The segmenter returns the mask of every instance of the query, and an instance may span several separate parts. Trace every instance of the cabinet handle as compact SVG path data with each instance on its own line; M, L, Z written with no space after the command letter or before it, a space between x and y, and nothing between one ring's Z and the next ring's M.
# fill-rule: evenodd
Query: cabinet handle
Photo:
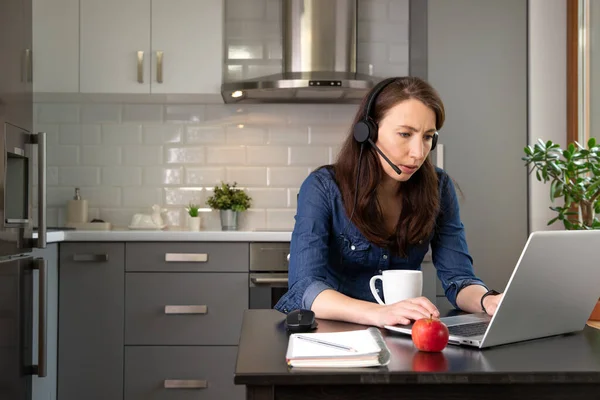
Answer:
M157 64L157 82L162 84L163 82L163 51L158 51L156 52Z
M25 49L25 82L32 82L32 64L31 49Z
M38 364L34 367L33 372L39 377L46 377L47 373L47 306L46 302L47 270L46 261L42 258L35 258L35 269L38 269L39 273L39 278L38 289L39 293L38 338Z
M165 253L165 261L168 262L208 262L208 254L204 253Z
M286 284L289 282L287 277L278 277L268 278L252 277L250 282L257 284L271 284L286 283Z
M168 379L164 381L164 388L167 389L204 389L208 387L208 384L206 380L180 380Z
M164 310L165 314L207 314L207 305L190 305L186 306L180 305L166 305Z
M108 254L74 254L73 257L73 261L78 262L107 262L108 260Z
M138 51L137 54L137 77L138 83L144 83L143 72L144 74L143 67L144 51Z

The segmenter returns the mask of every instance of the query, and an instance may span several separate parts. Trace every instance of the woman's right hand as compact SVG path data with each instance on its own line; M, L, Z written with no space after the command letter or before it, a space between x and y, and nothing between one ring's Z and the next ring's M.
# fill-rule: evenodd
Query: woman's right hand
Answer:
M418 297L405 300L388 305L377 305L373 313L374 325L380 327L387 325L405 325L409 324L413 321L423 318L428 318L431 316L438 318L440 314L436 307L430 300L425 297Z

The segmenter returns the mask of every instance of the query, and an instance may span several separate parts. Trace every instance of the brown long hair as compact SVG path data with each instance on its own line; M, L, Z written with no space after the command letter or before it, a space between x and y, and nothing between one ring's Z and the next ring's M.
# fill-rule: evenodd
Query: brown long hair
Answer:
M437 214L440 206L438 184L438 177L429 155L419 169L407 182L402 182L399 189L402 193L402 207L395 234L391 236L385 227L383 216L377 202L376 191L385 173L374 148L367 143L363 149L358 188L356 184L357 166L362 146L354 139L352 127L343 145L333 166L336 181L340 189L346 212L363 235L371 242L381 247L389 247L405 256L407 247L428 239L433 231ZM385 87L377 97L371 109L370 117L378 124L390 108L407 99L417 99L433 110L436 116L436 130L440 129L444 123L445 113L443 104L436 90L422 79L415 77L400 77ZM366 104L371 93L364 98L352 125L364 118ZM358 190L357 204L353 214L355 190ZM374 132L371 137L373 143L377 141L378 133Z

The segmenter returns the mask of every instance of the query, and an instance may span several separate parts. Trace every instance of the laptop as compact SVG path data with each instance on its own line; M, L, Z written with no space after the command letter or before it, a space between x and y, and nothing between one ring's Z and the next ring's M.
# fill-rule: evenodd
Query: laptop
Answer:
M597 261L600 251L600 230L566 230L562 231L538 231L530 234L506 287L504 294L493 317L489 317L486 313L467 314L440 318L448 326L450 333L449 344L472 346L482 348L574 332L583 329L600 296L600 268ZM411 335L412 325L384 326L389 330Z

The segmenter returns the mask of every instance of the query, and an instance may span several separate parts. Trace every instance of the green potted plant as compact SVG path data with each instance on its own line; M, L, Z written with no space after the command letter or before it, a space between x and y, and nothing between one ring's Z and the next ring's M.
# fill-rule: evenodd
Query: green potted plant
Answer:
M221 185L214 187L213 195L207 199L207 204L213 209L220 210L221 226L223 230L237 230L237 217L239 213L248 209L251 205L251 200L252 200L244 190L237 188L237 181L232 185L221 181Z
M570 144L564 150L557 144L550 141L545 142L540 139L535 145L525 147L525 156L521 159L526 162L526 166L531 167L530 173L535 170L537 180L545 183L550 181L550 197L552 202L557 198L564 198L564 205L549 208L557 213L557 216L548 221L548 225L561 220L566 229L600 229L600 222L596 216L600 211L600 147L598 147L594 138L589 138L586 148L576 142Z
M201 220L199 214L199 210L200 206L196 204L192 203L190 203L186 209L187 212L189 216L188 223L189 229L192 231L198 231L200 230L200 226Z

